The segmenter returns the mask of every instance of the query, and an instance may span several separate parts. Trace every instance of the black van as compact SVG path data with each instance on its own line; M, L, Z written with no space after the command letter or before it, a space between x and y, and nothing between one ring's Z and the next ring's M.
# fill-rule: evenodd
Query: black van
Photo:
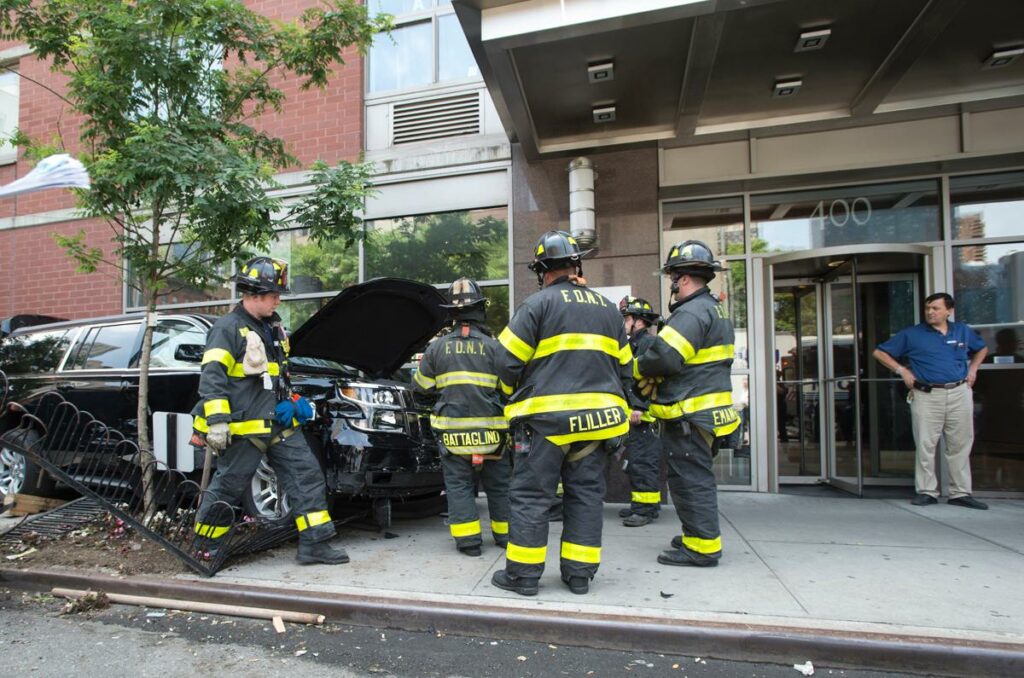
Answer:
M438 496L444 486L437 449L429 427L428 414L416 407L407 384L388 379L445 324L442 294L429 285L401 279L381 278L346 288L290 336L293 388L315 402L318 416L303 430L323 469L329 493L343 497L408 500ZM130 439L137 435L137 399L143 318L136 314L21 327L0 342L0 367L9 378L8 402L18 402L31 411L45 394L57 391L69 402ZM217 317L202 314L161 312L154 334L150 371L151 429L154 455L169 468L191 475L202 472L203 458L189 444L192 406L196 403L201 359L208 331ZM0 435L0 495L21 492L46 495L56 490L52 481L21 454L4 445ZM288 500L278 492L274 471L263 461L244 500L246 512L272 519L288 515ZM0 433L19 425L19 414L11 409L0 414ZM370 318L383 330L366 331L364 320ZM119 456L111 454L110 464L125 464ZM91 478L74 476L88 486Z

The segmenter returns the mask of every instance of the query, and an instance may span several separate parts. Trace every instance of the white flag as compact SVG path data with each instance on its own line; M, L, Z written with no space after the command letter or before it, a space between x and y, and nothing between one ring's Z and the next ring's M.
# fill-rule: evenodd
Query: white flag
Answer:
M0 197L12 196L52 188L80 188L87 189L91 186L88 174L81 162L67 154L56 154L43 159L25 176L0 188Z

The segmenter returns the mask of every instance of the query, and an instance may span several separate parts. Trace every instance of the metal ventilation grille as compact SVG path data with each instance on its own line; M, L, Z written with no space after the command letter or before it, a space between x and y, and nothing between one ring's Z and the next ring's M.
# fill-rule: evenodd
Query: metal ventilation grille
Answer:
M429 100L395 104L393 108L392 141L393 145L480 133L480 99L479 92L472 93Z

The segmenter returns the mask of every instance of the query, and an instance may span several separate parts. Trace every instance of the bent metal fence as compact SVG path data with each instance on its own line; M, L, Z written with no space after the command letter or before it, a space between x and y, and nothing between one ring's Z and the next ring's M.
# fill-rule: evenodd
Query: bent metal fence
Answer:
M0 412L4 412L19 425L3 434L3 446L19 453L58 482L89 498L136 529L140 535L156 542L197 573L211 577L233 558L267 549L296 537L294 521L287 518L275 521L247 516L238 508L212 497L214 502L203 523L229 526L213 550L196 535L194 527L198 507L207 494L197 481L155 459L145 459L135 442L69 402L56 392L48 392L27 406L7 401L8 384L6 375L0 370Z

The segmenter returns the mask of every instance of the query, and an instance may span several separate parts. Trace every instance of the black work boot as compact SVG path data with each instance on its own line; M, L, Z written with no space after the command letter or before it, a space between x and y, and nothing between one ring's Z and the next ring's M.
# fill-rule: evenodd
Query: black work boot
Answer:
M515 592L524 596L532 596L537 595L539 589L538 578L513 577L508 574L506 570L497 570L492 577L492 584L501 589Z
M343 547L332 547L329 542L325 541L313 543L306 543L300 541L297 553L297 561L301 564L339 564L348 563L350 559Z
M678 548L676 549L664 551L658 556L657 561L662 564L676 566L714 567L719 564L720 555L712 556L701 554L686 548Z
M672 549L679 549L683 548L682 537L678 535L673 537L670 543Z
M480 545L476 545L474 546L461 547L457 550L464 555L472 557L478 557L482 555L482 550Z
M951 505L964 507L981 510L988 510L988 505L976 499L969 495L948 499L948 504Z
M646 525L656 519L656 516L644 515L634 513L630 515L623 520L623 525L631 527L638 527Z
M631 507L626 507L619 510L618 515L621 518L626 518L633 514L633 511Z
M582 576L567 576L563 575L562 580L568 587L572 593L579 595L587 594L589 591L589 578Z
M938 500L934 497L930 495L922 493L918 493L911 501L910 504L917 506L923 506L937 504Z

